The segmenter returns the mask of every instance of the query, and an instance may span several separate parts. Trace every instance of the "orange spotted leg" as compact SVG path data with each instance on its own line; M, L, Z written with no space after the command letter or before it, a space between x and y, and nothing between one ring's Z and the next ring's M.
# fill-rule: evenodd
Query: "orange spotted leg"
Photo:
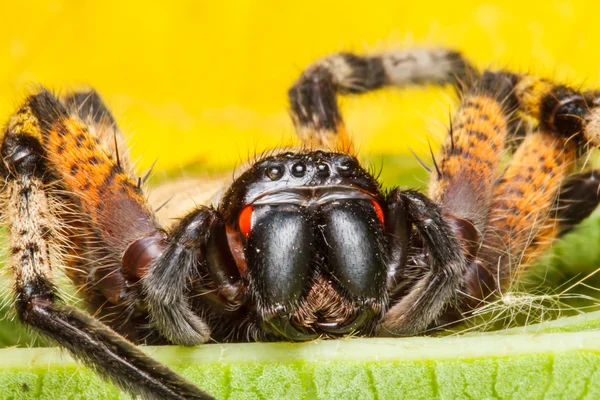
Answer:
M479 236L484 232L487 222L487 214L493 200L493 187L499 173L501 158L504 152L509 132L509 124L517 107L516 100L511 96L513 82L496 79L485 72L480 81L465 94L461 105L454 116L449 134L442 148L441 157L436 163L438 167L432 172L430 186L430 197L440 203L447 217L456 221L461 225L473 225L472 233L467 239L477 241Z
M598 184L594 178L594 172L580 174L568 180L573 171L577 158L586 148L586 143L596 144L597 133L593 123L594 109L589 107L592 95L580 93L568 87L535 77L498 72L495 77L513 81L513 95L516 99L520 114L537 122L538 128L526 138L515 154L506 170L494 189L494 201L488 217L489 222L480 252L469 273L476 275L493 275L494 283L491 287L471 290L469 294L476 299L486 296L490 291L505 288L510 285L535 258L559 236L591 213L598 201ZM475 280L467 278L467 282Z
M102 243L102 237L83 216L79 199L71 193L55 184L47 191L51 197L56 199L53 204L62 206L56 211L61 222L57 227L60 237L68 239L69 244L63 247L62 260L66 273L82 294L94 315L131 340L146 343L159 343L163 342L149 326L148 315L137 307L131 307L138 295L139 285L133 284L140 277L127 275L120 264L121 260L118 254L111 254ZM124 139L111 113L104 104L98 93L92 90L68 93L61 99L71 119L83 122L92 140L99 141L98 151L104 150L111 162L119 166L124 172L131 171L131 161L126 153L119 153L119 149L126 149ZM138 188L143 181L138 178Z
M576 147L574 143L544 130L538 130L527 137L516 153L494 190L495 198L490 211L488 226L483 239L483 243L476 260L471 266L470 274L493 277L494 284L491 289L507 287L523 270L535 255L557 237L559 225L553 211L564 181L572 171L576 157ZM478 293L475 287L476 298L480 299L488 294L490 288L485 288ZM471 279L467 277L466 281L470 283Z
M53 285L53 254L60 254L58 232L55 228L57 215L52 209L52 198L46 191L50 185L57 185L64 191L76 193L82 211L93 221L105 246L117 253L127 252L128 244L135 243L145 234L152 238L157 229L146 209L138 189L98 146L97 139L90 135L83 123L70 117L63 105L48 92L44 91L31 97L9 122L2 141L1 153L3 161L2 171L6 179L7 220L11 235L11 263L14 274L17 312L21 320L58 342L78 358L125 389L149 399L208 399L212 398L168 368L153 360L107 326L79 310L61 302ZM85 176L79 171L88 171Z
M590 117L594 112L588 108L586 96L564 86L554 84L545 80L525 75L518 75L502 72L483 74L498 87L508 83L508 96L495 96L497 105L515 103L519 116L537 122L537 128L528 134L513 156L508 166L499 179L488 180L493 184L491 202L483 215L485 228L476 256L470 264L462 288L464 308L474 308L489 295L510 286L543 250L547 248L557 238L590 214L598 203L599 184L593 172L582 173L570 178L576 161L588 142L594 143L596 132L591 128ZM476 133L469 131L468 135L475 139Z

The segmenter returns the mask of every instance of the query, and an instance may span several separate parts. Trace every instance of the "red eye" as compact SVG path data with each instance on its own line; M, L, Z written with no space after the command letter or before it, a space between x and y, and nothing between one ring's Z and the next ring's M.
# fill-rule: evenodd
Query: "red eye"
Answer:
M381 207L377 201L373 200L371 201L374 207L376 214L382 225L384 224L384 215Z
M241 233L247 238L250 232L252 225L252 219L253 207L249 205L241 210L239 217L238 222Z

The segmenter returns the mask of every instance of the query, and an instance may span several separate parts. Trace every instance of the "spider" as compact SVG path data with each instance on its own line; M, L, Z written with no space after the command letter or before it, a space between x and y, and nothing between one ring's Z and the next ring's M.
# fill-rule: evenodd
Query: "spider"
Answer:
M595 171L574 174L575 164L589 146L600 143L600 92L582 92L544 79L501 70L478 72L457 52L444 49L413 49L366 56L342 53L327 56L310 65L289 90L290 112L303 147L276 150L251 163L212 206L198 206L168 230L159 225L142 192L143 177L135 179L130 162L118 149L125 143L111 114L95 91L72 92L60 98L43 89L28 98L6 124L2 140L3 211L10 234L15 307L20 320L58 343L83 362L130 393L151 399L208 399L212 397L140 351L134 344L177 344L191 346L209 341L299 341L352 334L370 336L412 336L454 321L515 280L536 255L592 212L599 201ZM387 86L423 85L455 85L462 99L431 175L429 195L399 188L387 191L356 159L337 104L337 95L368 92ZM60 301L53 279L53 268L63 267L84 296L92 315ZM507 166L501 168L504 155L512 156Z

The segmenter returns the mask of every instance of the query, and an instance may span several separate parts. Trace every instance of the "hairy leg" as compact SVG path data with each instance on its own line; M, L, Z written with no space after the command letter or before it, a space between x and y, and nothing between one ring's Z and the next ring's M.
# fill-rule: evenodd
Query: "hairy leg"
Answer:
M556 218L559 223L559 234L562 235L568 233L578 224L590 215L597 207L600 202L600 170L591 170L570 176L561 189L556 209Z
M572 171L576 157L576 145L545 131L541 130L529 135L513 157L511 163L494 189L494 201L490 214L488 227L485 234L482 247L477 258L478 267L483 269L498 280L497 287L504 287L511 281L517 278L534 254L547 245L550 237L556 238L558 225L553 210L563 182Z
M182 219L170 235L164 250L142 280L145 296L154 325L159 329L164 336L174 343L192 346L209 341L210 330L206 323L192 310L188 299L191 289L191 282L195 279L202 282L202 278L198 273L199 263L206 264L206 259L199 256L199 252L206 254L207 244L211 230L217 219L216 211L207 208L200 207ZM219 260L211 260L213 264L219 264ZM212 278L218 282L222 280Z
M456 290L466 269L466 260L461 248L460 242L444 219L442 209L434 202L422 194L412 191L401 191L397 189L388 194L387 207L395 207L403 209L409 223L414 225L418 234L424 243L425 250L428 254L429 266L413 284L399 301L391 306L381 323L379 335L406 336L421 333L440 316L445 309L456 302Z
M72 117L78 117L88 128L90 134L99 138L101 145L107 152L121 167L126 172L133 174L134 168L127 151L128 146L123 133L119 128L113 115L107 107L98 93L93 89L78 91L69 93L61 98L67 110Z
M470 265L465 281L464 291L469 307L475 306L488 295L511 284L534 259L560 235L591 213L598 201L598 184L583 173L567 181L574 168L578 156L585 152L587 143L593 143L597 134L589 123L593 110L588 107L588 96L572 89L540 78L503 72L489 74L494 80L510 83L511 92L521 117L532 121L539 127L526 136L501 178L494 186L493 201L488 216L488 224L477 259ZM583 192L590 189L592 193Z
M463 103L455 115L449 137L442 149L442 158L431 179L431 196L441 202L447 221L453 226L455 235L461 238L469 263L460 284L461 302L459 309L466 310L476 307L488 296L514 281L529 264L561 234L590 214L598 203L598 183L584 172L567 182L578 156L585 151L585 143L594 141L586 99L592 97L538 78L501 71L484 73L463 98ZM520 134L514 121L522 119L528 123L520 126L539 125L533 132L525 131L507 169L502 174L500 168L502 156L512 152L509 140ZM439 321L446 322L460 318L459 312L451 306Z
M11 262L15 283L15 305L21 320L56 341L85 363L126 390L150 399L207 399L211 398L168 368L154 361L133 345L108 327L79 310L60 301L53 285L53 253L58 253L52 249L56 244L54 223L45 189L46 182L56 178L46 163L50 157L43 144L46 129L55 126L51 116L43 116L40 112L56 105L46 103L50 95L42 91L40 95L32 96L10 121L2 141L3 174L6 180L7 210L7 222L11 235Z
M468 84L476 74L475 70L459 53L443 49L412 49L369 56L360 56L348 53L333 54L316 61L308 67L290 89L288 93L291 109L291 114L300 140L308 147L318 147L332 150L351 151L352 147L350 138L343 122L337 101L337 94L356 94L371 91L387 86L400 86L434 84L438 85L453 84Z
M504 152L509 132L509 124L515 109L515 102L511 95L511 86L506 82L492 79L488 74L484 74L481 80L470 89L463 97L462 103L453 118L450 131L441 151L441 156L436 168L432 173L430 185L430 197L440 203L446 215L473 224L479 235L483 232L487 223L487 216L493 197L493 186L499 174L500 162Z
M147 343L158 343L165 342L150 330L148 316L136 304L140 296L136 276L130 276L121 268L119 255L111 254L104 245L101 235L93 228L91 220L86 215L78 198L70 191L56 182L54 190L48 190L55 213L60 220L60 236L68 239L68 245L64 246L63 260L65 264L65 270L84 297L87 305L96 317L133 341ZM88 90L68 93L60 99L71 119L82 122L87 129L90 137L97 139L95 152L104 152L108 158L130 176L133 174L132 164L127 154L125 140L112 115L96 91ZM138 177L138 188L143 181Z

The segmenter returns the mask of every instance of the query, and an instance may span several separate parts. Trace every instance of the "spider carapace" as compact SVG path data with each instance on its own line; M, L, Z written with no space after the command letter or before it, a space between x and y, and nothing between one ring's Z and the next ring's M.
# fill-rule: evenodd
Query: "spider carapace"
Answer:
M367 56L342 53L324 57L307 68L289 91L291 114L303 147L276 150L250 164L212 206L198 206L168 230L159 225L142 191L143 178L135 179L129 159L118 149L126 146L111 114L95 91L77 92L58 97L44 90L30 96L7 122L2 140L3 211L11 238L11 265L14 277L15 308L20 319L69 350L72 354L131 393L157 399L206 399L210 396L136 348L133 343L197 345L209 341L300 340L348 334L402 336L420 334L457 321L518 278L527 265L556 238L586 217L597 206L599 185L594 171L574 173L578 160L590 145L600 144L600 111L597 91L582 92L540 78L503 71L477 71L457 52L441 49L414 49ZM452 119L448 136L432 168L429 196L400 188L385 190L357 161L337 104L337 95L367 92L386 86L402 86L422 84L453 85L461 95L461 102ZM62 267L85 296L91 314L60 301L53 280L53 269Z

